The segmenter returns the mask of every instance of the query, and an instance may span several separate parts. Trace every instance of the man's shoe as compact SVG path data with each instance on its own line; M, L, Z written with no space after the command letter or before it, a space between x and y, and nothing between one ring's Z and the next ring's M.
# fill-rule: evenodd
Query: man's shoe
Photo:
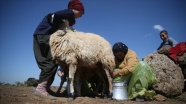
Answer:
M54 97L49 94L48 93L46 89L47 89L47 81L46 81L39 83L36 88L35 90L34 88L34 95L42 98L54 100L58 98L56 98Z
M52 100L56 100L57 98L48 94L47 95L43 95L43 94L35 90L33 94L36 96L38 96L38 97Z

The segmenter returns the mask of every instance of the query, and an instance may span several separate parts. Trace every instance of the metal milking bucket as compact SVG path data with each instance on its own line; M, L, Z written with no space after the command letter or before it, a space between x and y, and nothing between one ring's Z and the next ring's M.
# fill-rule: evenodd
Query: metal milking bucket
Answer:
M127 89L127 82L123 81L121 82L113 82L113 94L112 99L119 100L128 100Z

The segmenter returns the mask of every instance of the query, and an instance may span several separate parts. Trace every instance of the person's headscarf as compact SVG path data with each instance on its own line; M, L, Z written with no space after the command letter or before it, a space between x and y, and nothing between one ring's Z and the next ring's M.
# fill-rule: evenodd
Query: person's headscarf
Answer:
M118 42L114 44L112 49L114 53L115 52L118 51L123 51L121 52L127 53L128 49L128 48L125 44L121 42Z

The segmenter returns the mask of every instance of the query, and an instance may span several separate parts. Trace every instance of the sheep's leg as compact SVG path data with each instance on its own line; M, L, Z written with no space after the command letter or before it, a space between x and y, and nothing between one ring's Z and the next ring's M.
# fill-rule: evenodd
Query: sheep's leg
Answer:
M59 94L63 85L64 81L65 80L61 80L60 86L59 87L56 93Z
M73 100L75 97L74 86L73 82L74 84L74 77L76 70L76 65L72 64L70 64L69 67L69 80L68 81L70 82L68 82L70 86L70 89L69 100Z
M61 77L61 82L59 87L56 93L59 94L60 94L61 89L63 85L66 80L65 77L66 79L66 75L65 75Z
M94 92L95 97L97 94L98 96L98 92L101 86L101 85L100 81L96 86L96 88Z
M75 82L74 84L76 85L74 87L76 91L76 96L81 96L81 84L80 77L80 73L76 71L75 80L74 78Z
M97 87L96 90L98 90L98 92L100 87L102 87L102 92L101 93L102 96L105 96L107 98L107 94L109 89L108 87L110 87L110 86L108 86L108 83L107 83L108 81L106 81L108 78L107 78L106 72L107 70L106 71L104 67L102 68L97 69L101 71L96 71L99 79L101 79L101 81L100 80L98 86L96 86ZM104 70L102 71L102 70ZM110 74L109 75L110 75ZM106 78L105 77L106 77ZM102 82L102 83L101 83Z
M107 97L110 98L112 98L112 88L113 90L112 82L112 78L108 70L104 68L108 81L109 87L109 92Z
M97 95L99 90L101 87L102 83L100 82L106 83L101 73L97 71L96 70L96 75L99 76L97 77L101 79L101 81L99 80L97 84L96 82L96 87L94 93L96 95ZM103 91L102 94L103 96Z

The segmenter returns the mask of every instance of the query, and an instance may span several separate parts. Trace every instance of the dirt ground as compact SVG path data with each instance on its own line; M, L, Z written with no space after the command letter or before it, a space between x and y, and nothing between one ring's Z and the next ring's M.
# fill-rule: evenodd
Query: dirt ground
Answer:
M57 99L55 100L51 100L38 97L33 95L33 91L34 87L27 87L19 86L21 87L13 86L5 86L1 85L0 88L0 104L186 104L186 92L185 92L181 95L177 97L173 98L168 98L164 101L158 101L154 100L150 101L138 102L129 100L127 101L122 101L110 100L97 97L96 98L84 97L78 97L74 100L72 101L68 101L68 98L64 97L57 97Z

